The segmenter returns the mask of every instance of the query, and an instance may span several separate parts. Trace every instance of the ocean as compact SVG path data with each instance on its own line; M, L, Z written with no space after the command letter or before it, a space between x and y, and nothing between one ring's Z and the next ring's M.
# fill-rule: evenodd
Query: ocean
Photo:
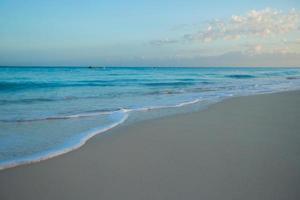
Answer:
M293 68L164 68L113 67L99 68L70 67L0 67L0 169L47 159L70 151L81 146L91 137L104 132L119 125L184 112L190 112L205 108L211 104L236 96L243 96L300 89L300 69Z

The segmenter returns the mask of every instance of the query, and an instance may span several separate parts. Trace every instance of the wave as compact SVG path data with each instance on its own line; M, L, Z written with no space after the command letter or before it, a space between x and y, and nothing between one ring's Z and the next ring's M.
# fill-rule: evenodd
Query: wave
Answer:
M118 112L123 111L129 112L134 111L141 111L157 109L164 108L173 108L195 103L200 101L200 99L196 99L196 100L184 102L174 105L154 106L147 107L133 108L124 108L110 109L92 110L81 113L65 115L59 115L40 118L26 119L4 119L0 120L0 122L9 123L19 123L36 122L41 121L60 120L65 120L77 118L84 118L96 116L105 115L111 115Z
M34 163L49 159L69 152L79 148L84 145L87 141L96 135L103 133L125 122L129 116L130 112L143 111L148 111L156 109L171 108L176 108L193 104L198 103L202 99L195 99L195 100L183 102L175 105L157 106L148 107L144 107L132 109L128 109L122 108L118 110L114 111L100 112L84 113L66 116L60 117L50 117L46 120L53 119L66 119L83 117L87 117L96 116L102 114L119 115L119 118L113 123L103 127L94 128L88 131L81 133L82 137L77 138L74 140L65 143L71 143L71 145L66 145L62 148L56 149L57 150L46 151L32 155L12 160L8 161L0 162L0 170L15 167L21 165Z
M33 98L29 99L20 99L12 100L0 99L0 105L13 104L21 104L25 103L27 104L39 102L49 102L56 101L59 99L47 98Z
M0 82L0 92L3 91L8 91L10 92L28 90L37 89L41 89L50 88L48 89L55 88L78 87L112 87L117 86L128 85L128 83L124 82L104 81L88 81L82 82L79 81L74 83L70 82L66 83L54 82Z
M102 80L85 80L79 81L77 82L84 83L119 83L126 82L124 83L133 82L149 81L152 81L149 79L143 79L131 78L125 79L127 78L118 78L118 79Z
M287 80L295 80L300 79L300 75L299 77L295 76L289 76L291 77L286 77Z
M176 94L180 94L184 93L182 90L178 91L179 90L174 91L176 90L161 90L159 91L155 91L144 93L144 95L165 95Z
M90 86L88 87L99 86L103 86L101 87L110 86L115 86L115 84L109 83L86 83L88 84L82 83L65 83L45 82L0 82L0 91L8 91L12 92L13 91L25 90L40 89L51 88L70 87L85 87Z
M201 101L201 99L195 99L195 100L183 102L178 104L172 105L157 106L145 107L138 108L130 110L131 111L148 111L158 109L174 108L176 108L186 106L188 105L197 103Z
M90 111L82 113L76 114L67 115L55 116L51 116L42 118L24 119L8 119L0 120L0 122L11 123L19 122L17 123L28 122L44 121L51 120L56 120L78 118L84 118L88 117L104 115L109 115L125 109L121 108L119 109L107 109Z
M9 161L0 162L0 170L1 170L14 167L21 165L34 163L49 159L69 152L79 148L85 144L90 138L94 137L94 136L107 131L123 123L128 117L127 110L123 109L125 110L122 110L123 116L117 121L116 122L101 128L95 128L83 133L86 136L79 138L78 138L74 141L72 141L73 145L66 147L68 148L63 148L58 150L54 150L41 153L37 153L37 154Z
M232 75L227 75L224 77L239 79L247 79L256 78L256 76L244 74L230 74Z
M23 90L42 89L46 88L75 87L108 87L128 85L134 85L157 86L167 86L188 85L193 85L195 81L196 82L200 80L196 79L172 79L168 80L164 79L164 81L169 81L174 80L178 82L151 82L154 80L150 79L134 79L130 78L126 79L122 79L97 80L86 80L62 82L41 82L19 81L14 82L6 81L1 81L0 84L0 91L14 91Z
M141 85L150 86L184 86L193 85L196 83L190 82L180 81L182 82L162 82L148 83L144 83Z

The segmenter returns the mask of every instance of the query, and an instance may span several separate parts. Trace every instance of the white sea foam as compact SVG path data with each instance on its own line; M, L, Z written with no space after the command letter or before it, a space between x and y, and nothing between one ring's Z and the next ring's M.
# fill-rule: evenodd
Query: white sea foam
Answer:
M81 138L77 141L74 141L74 145L67 147L63 149L55 150L44 153L41 153L37 155L34 155L14 160L1 163L0 164L0 170L15 167L20 165L29 164L42 161L45 160L64 154L79 148L85 144L88 140L96 135L107 131L123 123L128 117L127 110L121 110L122 114L123 114L122 118L118 121L102 128L95 128L88 131L84 134L85 136Z
M148 107L133 109L129 109L123 108L118 111L106 112L85 113L67 116L65 117L68 118L91 117L94 116L106 114L122 114L122 117L116 122L101 128L94 128L82 134L85 136L73 142L73 144L62 149L50 151L39 153L35 155L25 157L9 161L0 162L0 170L15 167L20 165L29 164L42 161L61 155L69 152L79 148L84 145L87 141L96 135L103 133L125 122L131 112L140 111L148 111L157 109L170 108L176 108L185 106L197 103L201 101L200 99L195 99L195 100L183 102L175 105L163 106L156 106ZM61 119L66 119L64 118L58 118Z

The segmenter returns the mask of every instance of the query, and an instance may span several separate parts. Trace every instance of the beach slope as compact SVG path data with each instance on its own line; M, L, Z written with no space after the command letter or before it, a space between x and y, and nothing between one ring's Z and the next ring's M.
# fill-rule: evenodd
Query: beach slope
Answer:
M116 128L104 134L96 136L80 149L64 155L42 162L0 171L0 200L68 199L143 200L165 199L176 200L189 199L218 200L300 200L300 91L235 98L216 104L201 112L186 114L141 122L132 125Z

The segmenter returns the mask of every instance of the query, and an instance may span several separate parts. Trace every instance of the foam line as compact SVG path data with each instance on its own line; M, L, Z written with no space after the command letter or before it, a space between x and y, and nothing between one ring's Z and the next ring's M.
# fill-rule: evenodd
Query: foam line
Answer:
M127 110L122 109L121 111L124 115L119 121L111 124L105 127L100 129L96 128L86 132L85 137L83 137L73 145L68 148L57 150L52 151L40 154L40 153L30 156L18 159L11 161L0 163L0 170L1 170L14 167L21 165L34 163L49 159L69 152L79 148L85 144L90 138L94 137L94 136L107 131L125 122L128 117L128 115Z

